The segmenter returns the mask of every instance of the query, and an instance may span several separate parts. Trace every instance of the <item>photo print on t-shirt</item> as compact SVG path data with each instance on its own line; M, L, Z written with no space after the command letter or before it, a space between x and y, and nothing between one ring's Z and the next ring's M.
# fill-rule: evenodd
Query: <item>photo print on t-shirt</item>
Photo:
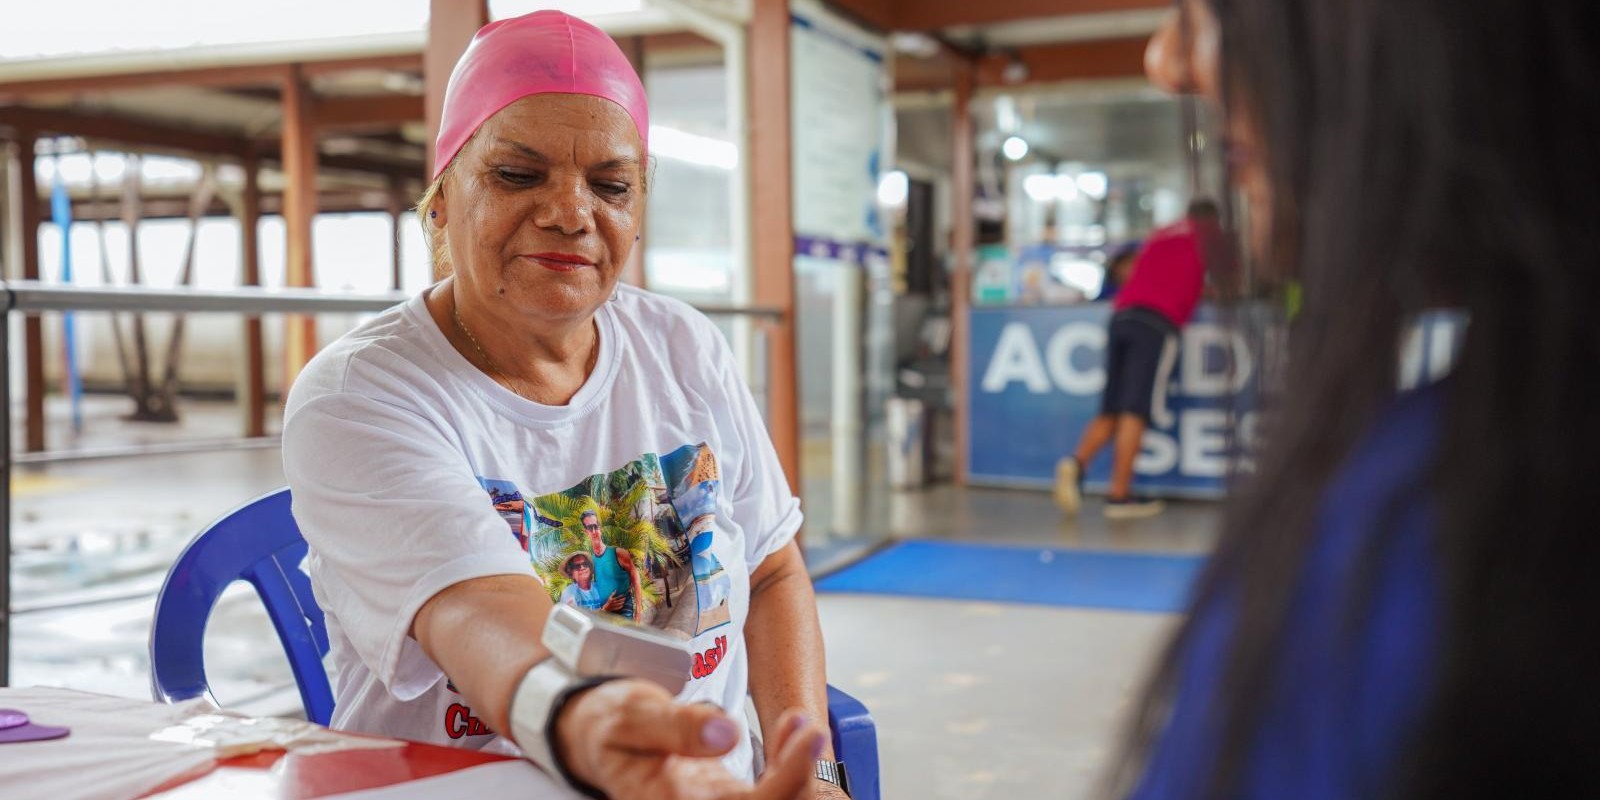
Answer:
M730 622L731 578L713 553L720 474L715 455L704 443L684 446L664 456L647 453L613 471L591 477L566 490L521 502L523 518L517 526L528 533L523 545L553 601L612 614L645 625L694 637ZM482 480L499 510L514 489L508 482Z
M527 551L528 545L524 524L525 514L523 497L515 485L508 481L480 478L479 482L489 494L490 499L499 515L507 522L523 550Z

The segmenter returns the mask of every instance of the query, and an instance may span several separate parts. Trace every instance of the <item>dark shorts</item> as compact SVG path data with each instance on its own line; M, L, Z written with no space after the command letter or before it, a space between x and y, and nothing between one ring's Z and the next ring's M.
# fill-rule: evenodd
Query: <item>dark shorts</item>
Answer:
M1148 309L1135 307L1115 312L1110 323L1106 359L1106 383L1100 407L1101 415L1136 414L1148 422L1162 423L1168 415L1165 402L1169 377L1176 362L1179 342L1177 327L1160 314Z

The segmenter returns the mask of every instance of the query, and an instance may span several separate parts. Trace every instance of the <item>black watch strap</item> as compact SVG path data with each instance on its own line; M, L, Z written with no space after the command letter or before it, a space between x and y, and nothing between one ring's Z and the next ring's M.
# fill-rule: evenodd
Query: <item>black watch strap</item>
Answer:
M847 770L844 761L837 762L829 760L817 760L815 766L815 778L838 786L847 796L851 795Z
M554 763L561 777L576 793L593 800L608 800L607 795L597 788L579 779L571 773L561 748L557 745L556 728L560 713L570 701L583 692L619 678L613 675L604 675L582 679L564 688L552 702L545 729L545 739L551 743L550 747Z

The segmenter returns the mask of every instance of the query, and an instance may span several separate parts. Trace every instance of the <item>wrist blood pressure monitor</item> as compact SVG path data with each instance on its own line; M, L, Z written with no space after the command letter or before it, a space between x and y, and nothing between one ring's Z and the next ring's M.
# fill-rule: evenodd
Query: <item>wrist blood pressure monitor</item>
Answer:
M692 665L692 657L687 640L611 616L559 604L552 611L543 630L542 642L556 660L577 678L611 676L645 679L661 686L674 695L679 693L688 680Z
M554 751L555 720L568 700L579 692L617 678L638 678L657 684L674 696L681 692L690 674L692 659L688 640L601 614L559 604L553 608L543 630L542 642L552 656L531 668L517 687L510 710L512 736L527 758L552 775L564 779L571 788L592 798L605 796L573 777Z

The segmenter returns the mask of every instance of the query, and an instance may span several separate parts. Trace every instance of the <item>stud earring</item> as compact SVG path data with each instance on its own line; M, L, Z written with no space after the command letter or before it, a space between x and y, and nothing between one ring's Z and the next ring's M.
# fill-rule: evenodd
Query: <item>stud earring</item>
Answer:
M437 218L437 210L430 210L429 215L429 219L433 219Z

